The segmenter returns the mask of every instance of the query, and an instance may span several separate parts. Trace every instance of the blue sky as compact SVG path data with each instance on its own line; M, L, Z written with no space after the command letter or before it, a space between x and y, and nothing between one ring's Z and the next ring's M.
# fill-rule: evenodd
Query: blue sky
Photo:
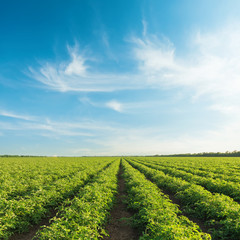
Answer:
M120 155L143 154L165 154L193 152L239 150L240 134L240 14L240 2L236 0L213 0L209 1L175 0L168 1L156 0L128 0L114 1L106 0L32 1L28 0L18 1L11 0L0 2L0 154L63 155Z

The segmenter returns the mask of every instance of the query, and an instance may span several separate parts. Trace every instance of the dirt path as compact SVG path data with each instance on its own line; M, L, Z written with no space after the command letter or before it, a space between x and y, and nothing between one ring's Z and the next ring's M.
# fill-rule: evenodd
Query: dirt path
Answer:
M129 210L128 212L127 206L123 201L126 197L126 193L124 180L122 177L123 170L121 165L120 170L118 176L118 191L117 200L116 204L111 212L111 215L109 223L106 228L106 229L110 236L102 239L107 240L138 240L140 235L138 231L129 225L126 220L121 220L121 218L128 218L132 216L133 215Z
M182 213L178 215L182 215L186 217L190 220L198 225L202 231L202 232L207 233L211 233L210 229L211 227L204 224L206 223L202 220L189 215L190 214L186 214L180 200L175 197L175 194L170 191L165 190L161 188L160 189L164 194L164 195L168 196L172 203L177 204ZM150 179L150 178L145 175L146 179L147 179L155 184L155 182ZM135 169L139 170L136 168L135 168Z
M169 197L169 198L172 202L173 203L178 205L180 210L183 212L179 215L182 215L186 217L190 220L198 225L202 231L202 232L206 233L210 233L210 226L209 228L206 224L205 226L205 222L200 219L196 218L192 216L190 216L184 212L184 207L182 207L180 200L176 199L175 194L172 193L168 191L164 190L161 189L162 192Z
M32 240L36 235L37 231L41 229L44 225L47 226L51 225L50 224L50 219L57 215L57 210L50 210L50 213L46 217L41 220L39 224L36 224L29 228L29 231L24 233L15 233L8 239L11 240ZM94 173L93 175L88 178L90 179L88 179L84 182L83 186L80 186L77 192L84 186L89 182L91 182L94 176ZM100 172L107 168L110 164L109 162L104 168L99 171ZM73 199L75 195L74 194L68 199ZM37 238L35 239L37 240Z

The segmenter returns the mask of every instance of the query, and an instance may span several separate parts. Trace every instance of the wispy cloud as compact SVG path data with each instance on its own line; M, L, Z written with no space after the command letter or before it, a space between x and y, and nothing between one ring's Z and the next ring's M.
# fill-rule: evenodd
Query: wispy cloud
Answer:
M240 106L237 104L231 104L228 102L229 103L221 104L214 104L209 106L209 109L212 110L220 112L224 114L231 115L235 115L235 118L240 117Z
M78 53L78 49L77 45L73 48L72 49L69 45L68 47L68 51L71 57L71 61L67 66L63 66L64 70L64 74L69 75L85 76L87 67L85 64L85 58Z
M114 110L118 112L122 112L123 110L123 104L122 104L119 102L115 100L113 100L106 103L106 105L107 107Z
M143 30L142 35L145 37L147 34L147 23L145 19L142 20Z
M88 97L82 97L78 99L80 100L79 101L84 104L88 104L93 106L97 106L99 104L95 102L94 102Z
M59 63L45 63L38 69L30 68L32 77L41 83L45 87L55 91L65 92L70 91L101 92L107 92L128 89L162 89L166 90L170 89L187 90L187 97L192 100L206 99L209 103L209 110L224 114L228 114L240 116L238 104L240 101L240 32L239 27L240 23L236 22L211 32L203 32L199 31L192 34L190 38L186 40L189 44L188 52L183 55L178 54L178 50L170 40L163 36L160 38L155 35L151 35L147 33L147 23L143 20L143 37L138 37L134 36L129 40L132 47L132 59L135 61L137 68L133 70L134 74L124 73L115 74L98 72L92 68L91 63L87 57L81 53L78 47L68 47L70 56L70 62L63 61ZM117 100L111 100L104 102L95 102L85 98L85 103L98 107L108 108L121 113L129 113L135 109L144 107L147 104L135 103L128 103ZM109 46L109 40L106 34L103 37L106 47Z
M180 99L175 96L176 97L171 97L171 99L162 100L148 101L150 100L140 101L135 101L133 102L129 101L129 102L113 99L106 101L95 101L91 99L88 97L83 97L79 98L79 100L82 104L87 105L98 108L107 108L116 111L120 113L134 114L139 113L143 113L143 111L152 110L158 108L160 108L164 106L173 104L173 101L175 104L175 102Z
M33 118L20 115L17 115L12 113L10 114L2 112L1 115L9 117L14 118L15 122L4 121L0 121L0 129L3 134L6 131L13 131L25 135L29 133L32 135L48 136L49 137L67 136L71 137L78 136L92 137L101 132L109 131L113 131L114 128L110 124L106 125L105 123L98 121L94 121L89 119L76 122L72 121L73 122L51 120L48 118L41 117L37 117Z
M191 48L191 53L183 57L177 56L174 46L169 40L159 40L156 36L146 37L144 39L134 38L133 40L136 45L134 49L136 58L139 62L139 68L157 88L158 84L162 86L175 87L187 87L193 90L195 95L199 96L208 94L214 97L222 97L237 96L240 92L240 46L239 48L240 37L239 24L234 24L231 26L226 26L222 29L211 33L204 33L198 32L192 37Z
M92 101L90 98L84 97L85 98L80 98L79 100L81 103L86 104L99 108L108 108L118 112L123 112L124 110L124 104L119 102L120 101L115 100L111 100L106 102L98 102L100 101L96 102Z
M117 56L114 54L110 45L109 36L105 30L102 30L101 35L102 42L106 50L106 55L107 53L108 58L116 62L118 62Z
M17 114L9 111L4 110L0 110L0 116L12 118L25 120L28 121L32 121L36 119L36 117L28 115Z
M135 76L132 76L131 82L129 82L129 75L101 74L95 74L87 71L84 75L79 75L73 74L73 69L66 74L66 67L61 64L57 66L53 64L45 63L38 71L29 66L30 76L39 82L45 87L52 90L62 92L110 92L118 90L143 88L141 85L137 84L138 80Z
M145 128L145 129L136 127L129 129L120 128L110 135L107 132L104 139L92 138L91 141L92 142L99 147L96 149L92 149L89 153L89 155L99 154L102 155L135 155L160 154L183 153L205 152L209 152L213 151L218 152L231 151L239 149L239 134L240 128L236 122L224 127L219 127L214 130L197 131L193 134L177 134L174 136L170 136L162 129L154 127Z
M48 88L53 90L62 92L71 91L112 91L126 89L134 89L172 87L183 87L191 89L194 96L199 96L208 94L212 97L226 96L226 97L239 95L240 89L240 49L239 45L240 39L240 32L238 23L233 24L211 33L197 32L188 40L189 44L189 53L184 56L178 56L174 44L168 39L163 37L160 39L154 35L147 34L146 29L147 23L143 20L144 32L142 38L134 37L131 39L133 58L138 65L138 69L134 74L124 73L119 74L105 73L97 73L90 65L89 61L87 65L87 58L82 55L77 47L72 48L68 47L71 60L67 64L64 60L61 64L47 63L43 64L39 70L29 68L31 72L31 76ZM104 34L103 39L106 46L109 46L108 38Z
M54 63L52 64L48 63L43 64L41 68L37 71L30 67L29 66L30 76L43 84L47 87L56 91L64 92L69 91L84 91L84 87L79 86L77 83L78 78L85 80L81 81L82 85L86 85L86 71L88 67L86 64L86 59L83 55L79 54L78 45L76 45L73 47L67 46L69 54L71 58L69 62L67 63L64 61L59 64Z
M239 118L224 125L219 124L214 130L196 130L193 134L185 133L173 133L170 137L169 130L159 126L151 126L147 127L135 126L130 128L119 123L95 121L87 119L76 122L59 121L38 117L36 121L20 121L23 119L15 119L15 122L8 122L0 121L0 131L3 135L11 131L23 136L31 135L32 136L43 136L53 140L61 139L67 142L74 138L78 137L83 139L78 142L86 147L75 148L67 147L70 149L65 151L65 154L74 155L97 155L152 154L195 152L210 151L222 151L238 149L239 135L240 130L239 123Z

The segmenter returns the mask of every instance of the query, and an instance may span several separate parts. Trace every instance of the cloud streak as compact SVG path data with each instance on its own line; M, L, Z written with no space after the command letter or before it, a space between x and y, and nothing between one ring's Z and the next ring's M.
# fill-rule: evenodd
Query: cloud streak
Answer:
M138 69L135 69L135 74L123 73L119 74L103 73L98 73L87 64L87 59L79 53L78 47L68 48L71 59L67 64L63 62L59 64L55 64L45 63L37 70L30 67L31 76L46 87L53 90L62 92L73 91L96 92L100 91L105 92L128 89L138 89L171 87L183 87L193 90L193 95L197 96L208 95L212 97L227 96L237 96L240 92L240 49L239 45L240 39L239 23L234 25L225 27L213 33L204 33L198 32L193 35L190 42L190 48L191 52L185 56L177 56L175 46L166 38L160 39L153 35L147 35L145 28L143 38L139 38L135 37L131 38L133 59L137 63ZM143 22L145 27L147 23Z
M32 121L36 119L36 117L28 115L17 114L15 113L4 110L0 110L0 116L7 117L15 119L19 119L28 121Z
M94 137L98 133L102 131L110 131L112 128L98 122L88 121L89 122L83 121L78 123L70 122L60 122L47 120L43 120L36 122L16 122L12 123L8 122L0 121L0 129L3 133L9 131L17 132L24 135L24 136L29 133L32 136L44 136L52 138L60 136L64 136L73 137L77 136L90 137Z
M40 136L52 139L68 142L76 138L81 139L78 144L89 147L80 147L77 149L69 148L69 153L67 149L64 154L79 154L84 152L84 155L110 155L157 154L182 153L191 152L216 151L224 151L228 150L232 151L238 148L240 126L238 118L230 122L224 126L220 124L213 130L197 130L193 133L174 133L171 137L168 130L162 127L151 126L143 128L140 126L135 126L130 128L119 123L105 122L89 120L84 120L76 122L59 121L38 117L33 121L25 120L16 118L14 123L8 122L0 121L0 132L3 136L9 132L13 132L19 136Z
M18 114L4 110L0 110L0 116L4 117L0 123L0 130L3 135L7 131L20 132L18 133L25 135L28 131L32 135L39 135L52 137L63 136L71 136L69 137L79 136L92 137L96 135L95 131L98 133L102 131L112 131L114 128L99 121L94 121L90 119L76 122L59 121L51 120L48 118L38 116L38 117L34 116ZM14 119L11 123L5 119L5 117Z
M89 155L99 154L100 155L137 155L160 154L187 153L214 151L216 152L221 151L232 151L239 148L239 132L240 128L237 124L233 124L226 127L213 130L200 131L193 134L182 134L171 137L166 137L164 130L157 129L153 127L145 129L139 128L134 128L128 129L120 128L110 135L107 132L104 138L100 140L97 138L93 138L89 141L99 147L88 152Z
M90 99L86 97L82 98L79 99L79 100L82 104L86 104L94 107L101 108L108 108L118 112L123 112L125 108L125 104L124 104L120 102L115 100L111 100L106 102L95 102Z
M210 33L197 31L189 38L189 51L181 56L172 42L166 38L147 34L147 23L143 22L144 28L142 37L132 37L129 42L132 48L131 56L136 66L131 73L123 73L117 74L98 72L91 67L91 63L75 48L69 50L70 58L69 62L64 61L59 64L53 63L45 63L38 69L31 68L31 76L45 87L54 91L65 92L71 91L80 92L106 92L130 89L160 89L169 90L173 89L186 90L188 100L195 100L204 99L206 111L218 112L225 115L226 119L217 123L213 130L199 130L195 137L177 133L173 136L164 135L159 126L144 130L140 128L129 128L105 122L89 125L83 122L76 125L72 123L46 122L42 125L38 123L34 127L45 128L45 132L50 134L71 136L85 134L88 140L99 146L98 153L109 154L140 154L163 153L215 151L235 150L240 139L238 134L240 130L239 126L240 112L239 106L240 98L240 36L239 23L232 24ZM103 102L94 102L87 98L79 100L85 104L89 104L95 107L108 108L121 113L131 113L137 108L141 110L157 103L125 102L113 99ZM91 154L96 154L95 149ZM106 40L106 46L110 43Z
M191 46L192 52L186 57L182 57L176 56L175 49L172 43L167 40L161 41L153 35L151 38L139 39L134 39L136 46L134 50L136 58L139 62L139 70L144 73L151 83L157 87L160 86L177 87L187 87L195 91L195 94L199 96L206 94L212 95L212 97L227 96L235 96L240 93L240 50L239 46L240 38L239 24L234 26L236 27L227 26L223 29L210 34L198 32L192 38Z
M109 92L117 90L130 89L142 88L141 86L136 84L138 82L136 77L132 76L132 80L133 81L129 82L129 75L121 74L114 74L92 73L94 72L86 63L88 59L79 53L78 47L76 46L72 48L68 47L69 53L72 59L68 62L64 61L58 64L56 63L49 63L47 62L41 65L41 67L37 70L29 66L29 76L37 81L47 88L55 91L64 92Z

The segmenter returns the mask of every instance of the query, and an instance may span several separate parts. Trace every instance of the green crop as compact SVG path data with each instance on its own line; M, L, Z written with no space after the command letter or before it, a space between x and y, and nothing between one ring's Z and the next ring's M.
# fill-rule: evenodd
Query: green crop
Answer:
M16 174L11 168L10 172L12 171L14 176L19 174L18 178L23 177L21 178L28 179L28 173L30 177L35 175L31 171L40 173L35 177L38 179L44 178L45 172L51 171L55 173L55 180L49 181L44 180L45 184L35 186L33 190L21 197L19 196L9 198L9 194L7 193L1 195L0 208L0 239L7 239L15 232L19 233L28 231L29 227L40 222L40 220L46 216L52 208L56 207L63 202L69 197L73 196L77 192L79 192L80 188L99 171L113 161L113 159L109 159L104 161L101 159L59 159L52 159L52 163L48 163L49 160L35 158L35 159L23 159L18 159L22 165L18 163L19 167L15 170ZM13 186L13 180L15 183L15 189L18 189L18 182L12 176L7 179ZM38 166L42 167L46 171L38 172ZM68 165L71 170L66 169L66 173L64 170ZM52 165L49 170L48 164ZM29 164L26 166L24 161ZM22 182L20 181L20 186L22 186ZM26 184L26 189L28 188L28 184ZM54 179L53 175L50 179Z
M182 206L185 206L185 212L196 217L205 221L211 226L213 227L212 232L212 236L217 239L233 239L235 240L240 239L240 205L228 196L221 194L213 194L202 187L196 184L186 181L181 178L172 176L166 174L162 171L153 169L146 166L135 161L130 160L131 165L137 168L153 181L161 188L170 191L176 194L175 197L181 201Z
M112 207L116 202L116 195L118 187L118 173L121 165L127 191L125 199L129 209L133 210L134 216L127 221L139 230L141 234L139 240L211 239L218 240L240 240L240 158L218 157L127 157L120 161L120 157L16 157L6 158L2 157L0 161L0 239L8 240L13 234L28 232L31 227L39 223L51 213L55 212L48 226L41 226L35 238L40 240L69 239L101 239L108 235L105 229L110 217ZM180 206L172 202L166 193L171 194L170 198L176 201ZM203 233L200 227L204 228L208 233ZM193 219L195 223L189 219Z
M167 240L178 239L211 239L211 236L208 234L202 233L199 227L184 216L178 216L181 212L178 208L178 206L174 204L159 190L157 186L146 179L143 174L138 171L134 169L127 163L123 161L124 167L124 176L126 183L128 191L128 204L130 208L137 212L135 216L135 224L144 231L143 236L139 239L163 239Z
M46 227L39 232L37 239L42 240L57 239L55 240L78 239L99 239L103 235L107 235L104 230L104 225L106 224L110 209L112 208L117 190L117 175L119 168L119 160L117 160L104 170L94 177L93 181L88 184L76 195L72 201L68 202L68 206L63 206L60 211L59 216L52 219L52 224L48 227Z

